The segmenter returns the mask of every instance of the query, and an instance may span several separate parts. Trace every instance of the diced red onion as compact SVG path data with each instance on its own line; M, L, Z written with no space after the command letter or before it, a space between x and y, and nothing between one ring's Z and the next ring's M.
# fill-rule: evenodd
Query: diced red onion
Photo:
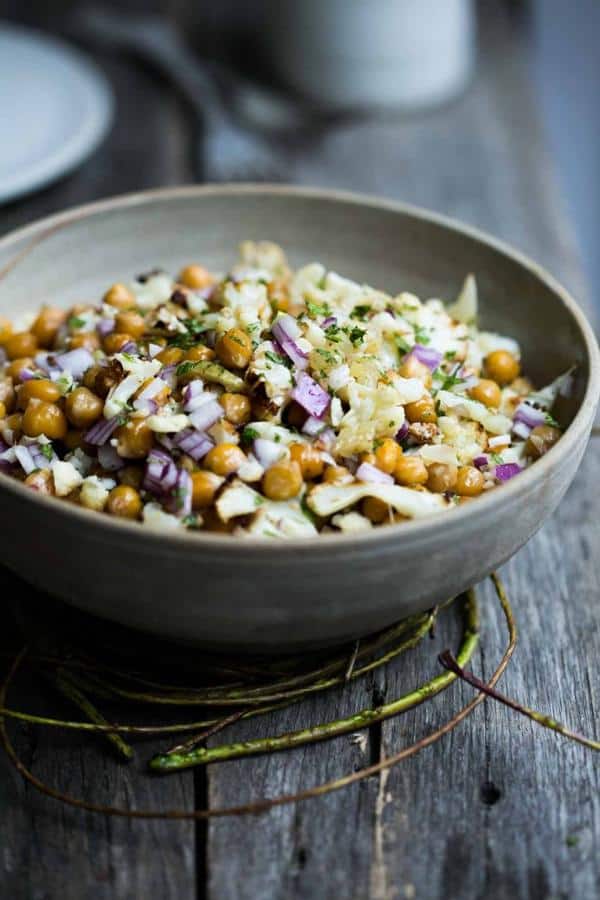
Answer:
M500 435L496 435L488 439L488 446L493 449L502 446L506 446L510 445L510 435L506 434L502 434Z
M202 379L194 379L185 386L182 392L184 403L189 403L194 398L202 394L204 390L204 385Z
M203 340L206 345L210 348L214 348L217 339L216 330L210 329L203 333Z
M323 420L310 415L305 421L302 427L302 432L309 436L316 436L326 428L326 424Z
M96 328L101 337L105 337L109 334L113 332L115 328L115 318L102 318L97 323Z
M253 452L261 466L265 469L267 469L280 459L282 455L282 445L274 441L263 438L256 438L253 443Z
M332 315L333 316L328 316L321 324L321 328L325 329L331 326L332 325L337 325L337 317Z
M108 443L107 443L98 447L97 456L99 464L107 471L116 471L124 466L125 462L119 455L115 447Z
M536 427L545 423L546 415L544 411L537 409L526 402L522 402L518 406L513 418L513 422L521 422L531 428Z
M277 318L271 329L273 335L281 347L282 351L286 354L299 369L305 369L308 365L308 356L299 346L295 341L300 335L300 330L295 319L291 316L286 314L280 314Z
M15 456L27 476L28 475L39 467L34 460L29 448L18 444L14 449Z
M121 347L119 352L131 355L135 354L137 355L139 351L138 346L136 342L131 340L125 344Z
M84 348L78 348L56 356L56 364L64 371L68 371L74 379L80 379L83 375L94 363L94 359L91 353Z
M489 461L487 456L482 454L478 456L473 459L473 464L476 468L480 469L484 468L488 465Z
M37 442L27 446L35 463L37 468L47 468L58 459L50 444L46 444L51 450L51 455L49 459L42 451L42 446Z
M149 343L148 348L148 353L151 359L154 359L164 348L160 345L152 343Z
M188 455L197 462L203 458L214 446L214 441L207 435L198 431L194 428L188 428L176 434L172 439L173 442L180 450Z
M332 390L336 391L347 385L350 379L350 370L347 364L342 364L329 372L328 381Z
M158 404L154 402L154 398L165 388L165 383L159 378L153 378L141 392L133 403L135 409L145 412L149 409L154 413L158 408ZM147 401L152 401L152 404L149 406Z
M35 379L36 374L31 368L27 367L23 367L19 373L19 378L21 382L24 382Z
M298 377L296 385L291 392L291 396L309 414L318 418L322 418L330 404L330 395L315 381L308 374L301 372Z
M408 436L409 432L409 426L407 421L404 421L398 432L397 432L395 436L395 440L400 443Z
M49 371L50 364L49 360L51 355L46 352L42 351L35 354L34 361L37 367L45 372Z
M393 477L374 466L363 461L358 467L354 476L359 480L365 482L392 484L394 481Z
M159 408L158 403L152 399L143 399L139 398L134 401L133 405L136 410L142 413L146 416L148 416L156 414Z
M442 353L434 349L419 344L415 344L407 356L413 356L420 362L432 371L437 369L443 357Z
M146 468L143 483L143 487L152 493L163 496L177 485L178 470L174 462L168 454L157 448L152 448L148 456Z
M336 435L332 428L328 427L317 436L315 443L318 447L328 450L333 448L336 440Z
M495 466L495 477L502 482L506 481L519 474L523 470L517 463L506 463Z
M119 416L114 416L109 419L102 418L85 433L84 439L87 443L98 446L101 446L105 444L119 425Z
M198 408L191 412L189 416L190 421L195 428L200 431L205 431L221 419L224 414L224 410L220 403L215 399L211 399L204 403ZM197 400L200 398L194 398Z
M191 476L184 468L177 470L176 482L174 487L166 498L164 504L167 511L180 517L184 517L190 514L192 509L192 498L193 488Z
M520 420L513 425L512 432L514 435L525 440L528 438L532 430L532 428Z
M158 373L158 377L167 383L170 388L174 389L177 383L176 368L178 368L174 365L169 365L163 367Z

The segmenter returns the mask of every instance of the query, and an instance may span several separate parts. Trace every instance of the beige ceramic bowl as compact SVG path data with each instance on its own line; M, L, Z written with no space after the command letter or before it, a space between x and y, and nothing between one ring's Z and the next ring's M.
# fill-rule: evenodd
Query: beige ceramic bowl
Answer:
M336 271L391 291L410 290L421 296L454 297L468 271L478 276L483 327L515 336L521 343L526 370L540 386L576 363L577 373L573 395L562 413L567 430L556 446L539 462L502 487L437 519L381 528L361 538L333 535L281 543L196 534L164 535L39 495L0 474L0 560L28 582L89 612L163 636L222 647L275 650L339 642L378 629L411 612L425 608L477 582L517 551L556 508L575 474L587 442L599 395L598 351L594 335L572 297L536 265L493 240L441 217L376 199L303 189L235 186L168 189L109 200L56 216L5 237L0 243L0 269L14 262L0 281L0 312L11 316L45 302L66 304L98 297L107 285L158 265L174 271L193 259L219 271L228 267L242 238L277 240L286 248L294 265L317 259Z

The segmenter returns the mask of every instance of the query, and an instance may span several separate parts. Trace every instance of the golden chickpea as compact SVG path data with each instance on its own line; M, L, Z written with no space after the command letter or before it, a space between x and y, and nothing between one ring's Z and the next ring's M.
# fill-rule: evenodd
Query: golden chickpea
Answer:
M303 484L301 469L297 462L291 460L276 463L269 468L265 473L263 477L262 484L263 492L269 499L277 501L289 500L298 494Z
M77 349L82 348L92 352L100 349L100 338L96 332L82 332L73 335L70 339L69 345L70 349Z
M43 434L51 440L57 439L62 440L67 432L67 422L64 412L57 405L33 398L29 403L23 415L22 427L25 434L30 437L36 437Z
M427 469L422 459L419 455L409 455L403 454L398 459L394 473L395 477L399 484L406 486L412 486L425 484L428 479L428 474Z
M372 523L377 524L382 523L390 518L389 511L389 506L378 498L372 497L367 497L362 501L361 508L362 514L368 518Z
M375 465L381 470L388 474L392 474L395 470L399 458L403 453L396 441L390 438L386 438L375 448Z
M212 504L217 489L222 482L220 477L211 471L200 470L192 473L192 508L197 511L208 507Z
M124 467L117 472L117 477L120 483L136 489L137 491L140 487L143 479L143 469L135 465L129 465Z
M7 411L4 402L0 401L0 419L3 419L6 415Z
M513 381L520 374L520 365L517 359L509 352L505 350L496 350L489 354L485 360L485 366L488 376L499 384L503 386Z
M434 463L428 468L428 475L427 486L429 490L435 493L442 493L454 490L457 482L458 472L457 468L454 464Z
M214 280L212 275L203 267L197 264L192 264L185 267L179 274L178 281L185 286L193 290L198 290L210 286Z
M49 469L41 469L30 473L24 480L24 484L31 488L39 493L49 496L53 496L55 492L52 474Z
M102 367L98 365L93 365L86 370L81 379L84 386L93 391L96 377L101 371Z
M206 456L204 460L204 464L209 470L218 475L227 476L237 471L246 458L242 450L235 443L224 442L211 449Z
M120 352L124 346L132 340L132 338L130 334L119 332L111 332L102 339L102 344L104 352L108 355L111 355Z
M206 360L211 360L215 358L215 351L203 344L198 344L186 351L183 358L184 361L189 361L194 362Z
M118 309L127 309L135 306L135 298L132 292L124 285L120 283L115 283L106 293L103 299L106 304Z
M12 381L12 379L0 377L0 402L2 402L6 412L10 413L14 408L16 399L16 395Z
M242 369L248 365L252 356L252 342L250 336L245 332L238 328L232 328L218 339L215 346L216 354L224 366L233 368Z
M323 474L324 468L324 462L319 451L310 445L299 443L292 443L289 448L291 460L295 462L299 465L302 475L305 480L311 480L317 478Z
M437 416L433 399L430 395L426 395L420 399L411 403L406 404L405 409L405 413L407 420L411 423L421 422L426 423L433 423L437 422Z
M541 457L551 449L561 436L561 431L557 428L547 425L542 425L534 427L526 441L526 451L527 455L536 459Z
M398 371L401 376L405 378L419 378L424 381L426 387L429 388L432 382L431 370L424 364L417 359L415 355L409 354L401 363Z
M121 484L111 490L107 502L106 509L109 514L115 516L130 519L135 519L139 518L142 508L142 502L139 493L132 487Z
M158 353L155 358L166 366L179 364L184 359L184 352L181 348L173 346L174 347L166 347Z
M115 360L110 365L98 367L98 371L93 380L93 385L87 381L86 386L102 398L106 397L112 387L119 383L123 370Z
M86 387L78 387L68 394L65 401L65 412L70 423L77 428L81 429L88 428L95 422L96 422L102 413L103 407L103 401Z
M501 399L501 392L500 388L496 382L488 379L480 379L477 384L470 388L468 392L470 397L488 407L496 408L500 405Z
M82 446L84 442L83 438L84 434L83 430L69 429L66 435L63 439L63 442L68 450L74 450Z
M13 413L4 419L4 426L13 432L16 440L21 436L22 431L23 415L20 413Z
M36 338L40 347L47 348L51 347L55 340L58 331L65 321L67 314L64 310L54 307L45 307L39 313L30 330Z
M360 462L363 463L374 466L376 465L376 455L372 452L365 452L360 454Z
M146 420L142 418L132 418L125 424L117 429L114 434L117 440L117 452L122 458L129 459L138 459L145 458L153 447L153 433L147 424Z
M219 397L219 401L225 412L225 416L228 421L235 425L239 425L247 423L250 419L251 413L251 404L249 399L246 395L225 392Z
M134 311L125 311L117 314L115 318L115 331L121 333L126 333L132 336L133 339L136 340L142 337L146 330L146 325L143 317L138 313Z
M36 337L30 332L15 332L4 341L4 348L9 360L17 360L26 357L32 357L36 352L38 348L38 343Z
M3 316L0 316L0 345L3 345L6 341L13 333L13 327L11 321L7 318Z
M61 391L55 383L46 379L32 379L23 383L19 389L18 394L18 408L25 410L30 400L35 398L50 403L55 403L61 398Z
M475 497L482 493L484 484L484 477L478 469L472 466L463 466L458 469L457 478L455 488L456 493L462 497Z
M328 483L336 483L338 484L349 483L353 481L353 477L350 471L346 467L338 466L328 465L325 470L323 477L323 482Z

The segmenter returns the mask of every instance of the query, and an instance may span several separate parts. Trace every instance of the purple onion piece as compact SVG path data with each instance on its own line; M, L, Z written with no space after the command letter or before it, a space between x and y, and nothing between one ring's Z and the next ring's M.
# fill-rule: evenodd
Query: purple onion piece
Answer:
M282 445L271 440L263 438L256 438L253 443L253 451L256 458L263 468L267 469L280 459L282 455Z
M102 418L84 434L84 439L87 443L98 446L105 444L119 425L120 416L115 416L109 419Z
M358 467L355 473L355 477L359 480L365 482L388 484L393 484L394 480L392 476L386 473L369 463L363 462Z
M91 353L84 348L78 348L56 356L56 363L62 370L70 373L75 380L80 379L83 375L94 363L94 359Z
M169 365L163 367L158 373L158 377L167 383L170 388L174 389L177 383L176 368L178 368L174 365Z
M332 315L333 316L328 316L321 324L321 328L325 329L331 326L332 325L337 325L337 317Z
M518 421L513 424L512 432L515 436L526 440L529 436L532 430L532 428L521 421Z
M484 468L488 465L489 461L488 457L482 454L478 456L473 459L473 464L476 468L480 469Z
M407 421L404 421L398 432L397 432L395 436L395 440L400 443L405 440L409 433L409 426Z
M307 373L303 372L299 374L296 385L291 392L293 399L310 415L318 418L322 418L329 407L331 398L327 392L315 381Z
M413 356L420 362L433 372L440 364L444 355L436 350L419 344L415 344L407 356Z
M29 448L22 445L18 445L14 447L15 455L25 474L27 475L34 471L38 466L34 460Z
M190 514L192 509L192 496L193 488L191 476L185 469L177 469L176 481L174 486L165 499L164 505L167 511L180 517L184 517Z
M155 400L139 397L133 403L133 407L138 411L143 413L144 415L149 416L155 414L159 408L158 404Z
M120 352L125 353L130 355L134 354L138 354L139 350L138 351L138 346L136 342L131 340L125 344L121 347Z
M199 431L205 431L221 419L224 414L224 410L220 403L216 400L210 400L204 403L197 409L191 412L189 416L190 421L195 428Z
M513 418L513 422L521 422L532 429L540 425L545 424L546 416L545 412L537 409L526 402L522 402L518 406Z
M98 447L97 455L98 461L104 470L109 471L117 471L125 465L125 461L120 457L115 447L109 444L105 444Z
M99 320L96 326L98 332L101 337L105 337L109 334L113 332L115 328L115 318L104 318Z
M207 435L198 431L194 428L188 428L175 435L172 440L178 448L197 462L201 460L214 446L214 441Z
M308 356L299 346L296 342L297 337L301 334L295 319L287 314L280 314L273 325L271 330L274 337L280 347L282 352L286 354L299 369L305 369L308 365Z
M500 481L504 482L519 474L523 470L517 463L506 463L495 466L495 477Z

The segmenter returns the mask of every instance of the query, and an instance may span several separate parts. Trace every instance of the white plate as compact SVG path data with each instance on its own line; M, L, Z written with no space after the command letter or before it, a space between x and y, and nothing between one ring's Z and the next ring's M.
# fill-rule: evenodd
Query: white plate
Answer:
M2 22L0 26L0 117L2 138L0 142L0 202L5 202L47 184L76 167L95 149L108 130L112 117L113 103L111 90L105 78L85 56L62 41Z

